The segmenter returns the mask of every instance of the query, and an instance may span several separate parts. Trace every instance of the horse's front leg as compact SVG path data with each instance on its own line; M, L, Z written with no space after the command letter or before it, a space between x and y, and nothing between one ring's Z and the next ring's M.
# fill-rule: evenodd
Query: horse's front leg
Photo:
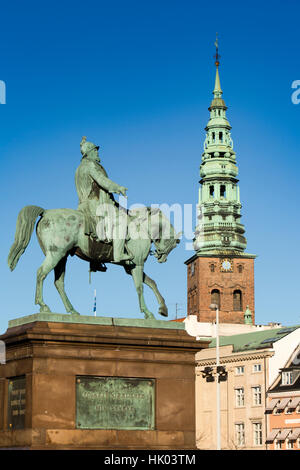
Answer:
M63 257L65 258L62 258L54 269L55 274L55 278L54 282L55 286L57 289L65 307L66 311L71 313L72 314L76 315L80 315L74 308L68 298L65 291L64 284L65 270L66 268L67 256Z
M166 305L165 301L158 289L157 286L156 282L144 273L143 274L143 281L147 286L151 288L155 295L159 304L159 309L158 313L163 316L167 317L168 315L168 309Z
M138 295L140 309L143 314L144 312L144 318L147 319L153 319L155 318L153 314L148 310L146 305L145 303L143 289L143 266L135 266L135 267L131 269L130 274L132 275L135 285L136 290Z

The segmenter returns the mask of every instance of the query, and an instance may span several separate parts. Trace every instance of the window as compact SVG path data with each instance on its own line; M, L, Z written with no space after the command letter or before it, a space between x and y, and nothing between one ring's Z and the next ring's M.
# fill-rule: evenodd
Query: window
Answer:
M236 444L237 446L241 446L245 445L245 428L244 423L237 423L239 424L235 424L235 436Z
M253 403L254 406L260 405L262 404L261 387L262 386L254 386L256 387L252 387L252 391Z
M276 440L275 443L275 450L280 450L282 447L282 441Z
M253 441L254 445L258 446L262 445L262 423L260 422L255 422L257 423L253 423Z
M210 197L214 197L214 187L212 184L209 188Z
M220 309L220 291L218 289L214 289L213 291L212 289L211 296L211 304L217 304L219 307Z
M194 276L195 272L195 265L193 261L191 264L191 276Z
M239 290L235 290L233 293L233 310L236 311L242 311L242 292Z
M292 371L284 371L286 372L282 372L282 385L288 385L292 384L293 376L293 375Z
M215 140L215 132L212 132L212 141L214 144Z
M236 406L239 407L245 406L244 405L245 400L244 393L244 388L242 387L240 388L236 388L235 391L235 398Z
M220 195L221 197L226 198L226 187L225 185L221 185L220 188Z
M281 409L276 406L278 405L276 405L273 411L273 415L274 414L276 415L281 414Z
M242 273L243 269L243 267L244 266L240 265L238 267L238 272L241 273Z
M244 366L237 366L235 369L235 371L236 375L240 375L244 374L245 369Z
M294 447L294 441L289 440L288 439L286 448L289 449L293 449Z
M213 264L211 264L210 267L211 272L215 272L215 265Z
M223 132L219 132L219 140L222 144L223 140Z
M254 373L259 372L261 372L262 369L261 364L254 364L253 367L253 371Z
M286 415L287 414L293 414L294 409L290 407L291 402L293 401L291 400L290 400L287 405L284 411Z

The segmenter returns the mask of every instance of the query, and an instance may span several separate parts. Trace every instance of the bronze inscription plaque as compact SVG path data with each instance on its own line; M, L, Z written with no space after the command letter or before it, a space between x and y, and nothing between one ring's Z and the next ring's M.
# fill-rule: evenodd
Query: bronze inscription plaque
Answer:
M109 377L76 377L76 427L82 429L117 429L140 430L154 429L155 423L155 379L133 378Z
M24 429L25 427L26 396L26 380L25 376L22 376L10 379L9 378L8 389L8 425L9 429Z

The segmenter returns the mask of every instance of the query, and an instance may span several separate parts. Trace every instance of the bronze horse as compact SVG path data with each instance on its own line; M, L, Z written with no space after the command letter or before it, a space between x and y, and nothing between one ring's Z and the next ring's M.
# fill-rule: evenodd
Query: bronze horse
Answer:
M104 263L113 263L112 244L93 240L84 233L85 222L83 213L77 210L67 209L58 209L46 210L37 206L26 206L19 213L16 228L15 238L8 257L8 264L12 272L16 266L18 261L28 245L37 219L40 215L36 228L37 237L45 258L37 273L35 304L40 305L40 312L51 312L50 308L46 305L43 299L43 283L50 271L54 270L55 277L54 282L66 309L69 313L79 315L72 305L67 296L64 287L64 280L67 257L75 255L84 260L89 262L91 271L102 271L106 270ZM152 222L150 227L149 217L138 217L141 222L139 230L143 235L139 237L131 237L129 232L126 243L127 250L133 254L133 260L114 263L123 266L127 274L132 276L138 296L140 309L146 319L154 318L153 314L149 311L145 303L143 292L143 282L153 290L159 304L159 315L168 316L168 310L163 297L160 293L155 282L144 273L144 265L151 251L152 241L155 246L154 254L160 263L165 262L168 255L180 241L181 234L177 234L170 222L159 209L145 208Z

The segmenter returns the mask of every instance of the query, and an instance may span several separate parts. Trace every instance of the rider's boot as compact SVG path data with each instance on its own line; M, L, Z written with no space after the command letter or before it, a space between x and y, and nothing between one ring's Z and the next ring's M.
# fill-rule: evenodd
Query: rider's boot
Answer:
M125 240L121 239L117 239L119 240L113 240L113 252L114 262L119 262L124 261L133 260L134 257L131 255L127 254L126 255L124 251L125 245Z

